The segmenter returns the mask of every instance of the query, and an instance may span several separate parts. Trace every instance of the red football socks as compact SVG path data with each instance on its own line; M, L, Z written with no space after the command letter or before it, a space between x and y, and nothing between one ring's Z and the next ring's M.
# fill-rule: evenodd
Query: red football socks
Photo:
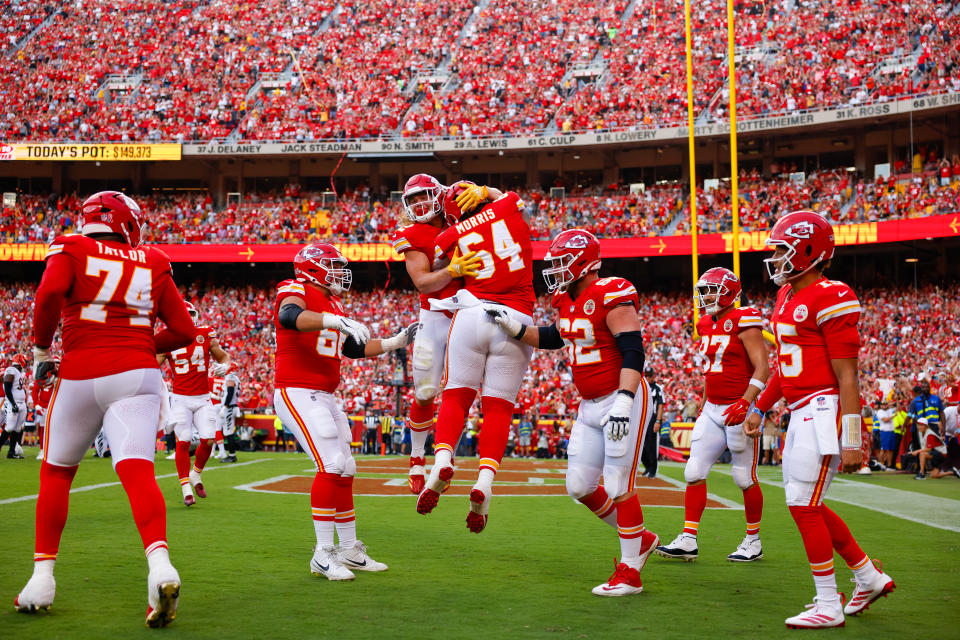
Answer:
M606 492L604 487L601 485L592 493L577 500L588 508L599 518L612 526L616 526L616 517L611 518L615 513L616 509L616 505Z
M45 461L41 463L40 476L40 486L36 509L36 525L35 560L55 560L58 552L61 535L67 519L70 487L77 471L78 466L64 467L52 465Z
M431 428L435 412L435 403L431 402L425 406L422 406L416 402L412 402L409 413L409 426L412 431L419 431Z
M116 472L128 497L136 526L140 534L145 549L148 553L159 546L166 546L166 516L164 499L156 481L153 461L141 459L126 459L117 463Z
M211 454L213 445L212 440L208 439L202 439L199 444L195 453L194 460L194 470L198 473L202 471Z
M481 407L484 415L482 434L478 446L478 455L480 459L480 468L488 467L496 473L505 451L509 435L510 424L514 407L513 403L503 399L485 395L482 399Z
M865 552L859 546L846 524L838 515L825 505L821 505L823 519L829 531L833 547L837 552L851 568L861 564L866 556Z
M184 480L188 480L190 469L190 442L183 442L177 439L175 451L175 462L178 476L182 485Z
M692 485L687 485L685 492L684 499L685 520L683 533L696 537L697 536L699 523L706 506L707 496L707 488L706 483Z
M476 390L464 388L445 389L442 396L437 422L435 438L435 447L442 445L450 450L452 455L456 444L463 429L464 420L476 396Z
M340 475L335 474L318 472L315 476L311 489L311 506L318 546L323 547L332 546L334 541L334 526L337 502L337 495Z
M747 535L758 535L762 516L763 504L763 498L762 491L759 484L755 484L743 491L744 507L746 522L746 531Z

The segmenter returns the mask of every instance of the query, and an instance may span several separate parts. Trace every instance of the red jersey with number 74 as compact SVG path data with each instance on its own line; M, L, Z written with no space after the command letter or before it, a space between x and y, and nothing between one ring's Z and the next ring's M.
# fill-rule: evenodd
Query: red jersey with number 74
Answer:
M279 322L279 312L286 298L294 296L301 298L306 302L306 310L318 313L326 312L342 316L344 312L338 297L327 296L319 287L294 279L282 281L278 286L274 310L276 337L275 388L292 387L320 390L333 393L339 385L342 347L346 337L340 331L332 329L304 332L282 327Z
M166 354L172 373L172 393L179 395L192 396L206 395L208 391L208 384L207 380L210 357L210 349L211 341L217 338L216 331L209 327L197 327L191 344Z
M750 329L762 330L762 314L753 307L733 308L719 320L707 314L699 319L696 332L700 335L699 351L705 359L704 365L706 393L706 399L713 404L727 405L741 399L752 377L754 369L740 337L741 332Z
M500 198L482 207L478 212L443 231L436 239L436 255L451 257L458 247L462 255L474 250L482 261L478 274L474 277L464 277L464 287L478 298L501 303L525 314L532 314L535 301L533 285L533 255L529 227L523 217L523 202L515 192L507 192Z
M606 322L608 312L617 306L628 304L639 310L639 298L635 287L622 277L601 278L590 285L574 301L567 292L555 292L551 303L557 312L556 325L562 337L569 347L573 381L583 399L596 399L615 392L619 387L622 364L622 355Z

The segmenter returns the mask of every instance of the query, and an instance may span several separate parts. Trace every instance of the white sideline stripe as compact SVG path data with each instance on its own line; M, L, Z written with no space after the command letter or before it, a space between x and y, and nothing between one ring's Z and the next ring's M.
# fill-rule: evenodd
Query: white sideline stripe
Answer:
M723 504L727 508L735 508L739 509L743 506L739 503L708 492L707 494L707 498ZM686 483L662 474L658 474L656 478L660 479L685 491L686 489Z
M932 527L956 532L960 532L960 501L909 491L874 485L864 482L839 477L835 477L824 500L839 502L859 507ZM782 475L778 474L776 479L763 474L758 476L761 483L783 488ZM714 468L725 475L733 475L729 470Z
M78 487L70 489L70 494L85 492L108 487L117 486L121 484L118 480L113 482L96 484ZM228 466L210 467L205 467L204 472L215 470L227 469L273 460L268 458L232 464ZM29 495L0 500L0 505L20 502L34 500L38 498L38 494ZM172 473L155 476L156 480L177 477L177 473Z

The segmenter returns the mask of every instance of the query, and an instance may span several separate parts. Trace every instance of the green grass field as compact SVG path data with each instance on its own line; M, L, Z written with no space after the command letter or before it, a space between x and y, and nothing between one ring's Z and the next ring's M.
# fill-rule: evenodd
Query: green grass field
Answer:
M171 555L183 581L178 619L166 631L144 628L146 564L123 490L115 485L74 493L57 566L58 595L50 613L16 614L11 602L31 573L35 500L9 500L37 493L39 464L28 447L25 461L0 460L0 537L5 552L0 584L0 639L126 637L158 633L177 638L392 638L535 637L614 638L644 633L656 638L772 638L797 634L784 628L783 619L799 612L815 593L798 534L783 502L783 489L765 482L766 504L762 529L765 559L744 566L724 560L744 536L742 509L707 510L701 525L699 561L693 563L669 562L653 555L643 573L645 593L625 598L599 598L589 590L609 577L619 549L615 533L567 497L494 497L488 529L478 536L465 530L466 497L446 495L430 517L415 514L415 497L357 497L358 533L373 557L391 566L385 574L359 574L355 582L335 583L310 575L307 568L314 539L307 496L238 491L235 486L283 475L309 475L310 462L300 454L244 454L241 461L260 461L231 467L212 460L204 477L210 497L189 510L182 505L175 476L159 479L166 498ZM846 501L861 495L913 517L927 507L953 531L893 516L878 510L832 501L870 556L881 558L899 589L858 618L848 618L844 637L947 637L960 621L960 484L956 479L915 481L908 475L847 477L835 487ZM679 532L684 514L679 508L651 507L644 510L647 525L668 542ZM109 461L89 458L81 465L74 488L117 481ZM741 496L724 465L718 465L708 484L710 493L739 504ZM660 474L682 480L682 465L662 465ZM158 459L157 475L174 474L174 461ZM849 570L838 570L839 587L850 594ZM761 468L761 479L776 482L780 469Z

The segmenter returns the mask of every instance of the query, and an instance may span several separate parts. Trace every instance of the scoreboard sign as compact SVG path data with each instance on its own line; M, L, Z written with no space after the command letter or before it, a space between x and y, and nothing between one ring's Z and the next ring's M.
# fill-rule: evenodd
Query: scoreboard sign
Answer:
M2 143L0 147L0 160L44 161L181 161L181 145L173 143L153 144L121 143L92 144L74 143L18 143L12 144Z

